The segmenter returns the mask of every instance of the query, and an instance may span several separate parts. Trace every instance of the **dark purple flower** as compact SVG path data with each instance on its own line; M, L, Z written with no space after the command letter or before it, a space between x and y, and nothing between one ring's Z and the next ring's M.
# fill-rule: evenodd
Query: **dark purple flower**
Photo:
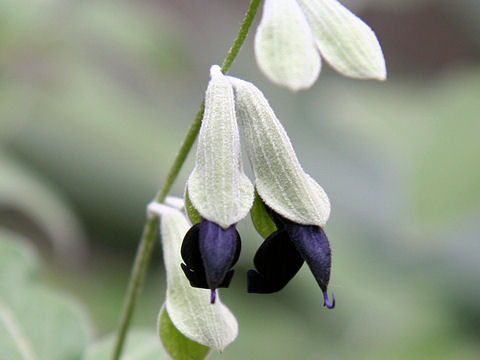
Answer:
M322 228L318 226L298 224L282 217L268 208L268 213L274 221L278 230L272 233L261 245L254 258L255 270L248 270L248 292L264 294L280 291L294 277L305 261L309 267L324 295L324 305L328 308L334 308L336 300L333 296L331 304L328 298L327 289L330 277L331 261L331 253L328 239Z
M192 227L187 233L184 238L181 249L181 255L184 262L181 266L192 287L210 289L212 293L211 298L211 303L215 303L216 293L216 289L222 287L228 287L235 271L232 268L237 261L239 257L241 246L240 237L234 225L224 229L220 226L205 219Z

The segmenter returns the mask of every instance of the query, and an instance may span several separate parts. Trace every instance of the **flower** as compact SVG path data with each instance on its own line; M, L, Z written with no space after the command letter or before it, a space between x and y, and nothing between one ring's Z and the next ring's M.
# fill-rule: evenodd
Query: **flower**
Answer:
M238 336L238 324L236 318L231 312L218 298L214 306L208 303L210 295L208 290L192 288L182 272L179 265L181 261L180 250L182 240L191 225L181 211L184 207L182 199L167 197L166 205L153 202L148 206L148 212L150 216L158 216L160 220L160 231L163 248L163 255L167 278L166 301L159 314L159 331L166 350L170 350L171 342L176 340L169 334L162 334L161 321L166 315L175 328L187 338L201 344L221 351ZM180 344L185 347L185 343Z
M186 234L182 246L181 252L183 260L182 268L192 287L206 288L211 290L211 303L215 302L216 288L228 286L233 275L232 267L238 259L241 246L240 237L234 225L247 215L253 203L253 186L242 170L239 133L236 119L233 89L231 84L222 73L218 64L211 68L211 78L206 92L204 116L199 134L195 166L187 182L186 197L199 216L198 221Z
M241 247L240 237L237 231L233 225L225 229L211 221L207 220L203 221L193 226L185 236L182 244L181 253L184 262L181 266L187 278L189 279L191 286L199 288L211 289L211 303L214 304L216 295L215 288L228 287L235 271L231 269L238 260Z
M265 0L263 15L255 36L255 53L257 62L262 72L273 82L279 86L283 86L295 91L311 87L318 77L321 67L321 61L320 56L338 72L351 78L385 80L386 76L385 62L381 48L375 35L371 28L355 15L336 0Z
M270 217L273 221L269 235L257 251L254 260L256 270L248 271L248 291L256 293L269 293L278 291L284 287L306 261L324 294L324 305L332 309L334 302L330 303L327 296L327 289L330 276L331 260L331 253L328 240L323 230L330 213L330 202L325 192L302 168L296 156L288 136L260 90L250 83L233 77L227 77L234 85L237 115L249 159L255 175L255 187L261 201L257 202L264 211L258 211L258 206L254 205L255 215L253 219L255 224L259 217Z
M267 211L275 222L278 230L272 233L263 243L258 250L254 258L255 270L248 270L248 292L253 293L271 293L279 291L289 282L302 266L304 261L306 261L323 293L325 306L332 309L335 305L335 297L330 304L327 293L327 289L330 277L331 263L331 252L328 239L322 227L313 225L303 225L292 222L269 209Z

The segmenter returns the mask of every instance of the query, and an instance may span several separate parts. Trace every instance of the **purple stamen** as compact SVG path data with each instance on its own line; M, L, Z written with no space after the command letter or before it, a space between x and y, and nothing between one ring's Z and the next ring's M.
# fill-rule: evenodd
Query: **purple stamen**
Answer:
M216 289L212 289L211 292L211 296L210 303L213 304L215 303L216 297Z
M333 293L332 296L332 303L330 303L327 292L323 292L324 300L324 306L328 308L329 309L333 309L335 306L335 297Z

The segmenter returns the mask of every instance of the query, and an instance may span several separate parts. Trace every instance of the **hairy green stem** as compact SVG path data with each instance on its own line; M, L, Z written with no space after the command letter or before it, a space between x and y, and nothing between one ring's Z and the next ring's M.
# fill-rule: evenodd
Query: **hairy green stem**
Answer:
M157 217L147 218L147 221L145 224L132 269L117 334L112 360L118 360L121 355L124 343L133 314L138 296L143 286L146 272L155 242L159 221ZM169 171L163 186L154 199L158 202L163 202L167 196L183 165L192 147L199 132L205 105L203 100L194 120L189 129ZM245 40L258 10L261 0L251 0L250 4L236 39L229 51L222 65L222 72L226 74L230 68L238 54Z

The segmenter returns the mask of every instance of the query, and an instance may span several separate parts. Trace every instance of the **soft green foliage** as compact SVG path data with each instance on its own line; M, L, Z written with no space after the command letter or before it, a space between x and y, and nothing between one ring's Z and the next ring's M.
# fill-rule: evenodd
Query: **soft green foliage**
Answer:
M0 227L0 295L4 296L18 288L22 288L27 287L36 280L38 273L37 257L35 251L27 244L26 240L19 236L4 230Z
M89 323L83 311L74 301L50 289L38 281L31 249L23 244L24 240L17 236L1 231L0 236L0 276L0 346L2 358L13 360L69 360L78 359L81 353L86 346L90 336L90 328Z
M143 330L133 328L129 333L126 342L124 350L122 354L121 360L167 360L168 358L165 352L160 346L158 336L151 331ZM110 360L113 351L115 339L115 334L111 334L106 337L90 345L81 360Z
M163 308L159 315L158 324L158 330L163 346L172 359L177 360L202 360L206 358L210 352L210 348L189 339L182 334L172 323L165 308Z
M270 235L277 230L276 226L266 211L265 206L263 202L259 196L257 192L255 192L255 197L253 205L251 211L251 216L252 222L255 227L257 231L263 238L267 238Z
M3 299L4 303L0 303L0 314L2 330L4 334L8 333L9 336L0 336L0 346L6 359L21 359L17 354L31 354L31 359L57 360L76 359L86 346L89 338L89 325L85 320L85 315L76 303L55 292L32 284L28 289L16 290L14 296L11 295Z

